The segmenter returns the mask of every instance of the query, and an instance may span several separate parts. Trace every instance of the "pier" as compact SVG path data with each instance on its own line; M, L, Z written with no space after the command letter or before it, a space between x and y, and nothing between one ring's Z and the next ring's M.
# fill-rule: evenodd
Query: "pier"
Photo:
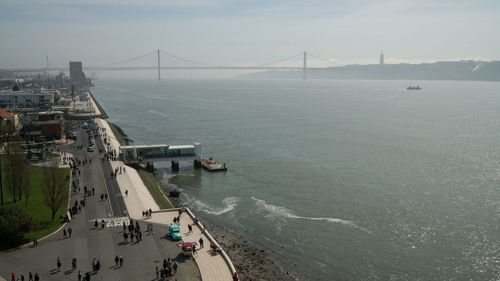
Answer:
M138 145L120 146L120 160L127 164L142 163L146 162L150 168L154 168L154 161L171 161L171 166L173 171L179 171L179 161L193 161L194 168L203 168L209 172L224 171L228 171L225 163L221 164L211 158L209 159L202 158L202 151L200 143L194 143L191 145L176 145L158 144Z

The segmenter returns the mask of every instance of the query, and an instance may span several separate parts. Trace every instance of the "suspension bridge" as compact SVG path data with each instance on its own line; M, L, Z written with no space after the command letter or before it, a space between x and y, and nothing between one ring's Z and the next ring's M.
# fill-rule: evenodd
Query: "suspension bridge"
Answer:
M320 61L331 67L340 65L306 51L298 53L288 57L262 64L256 65L235 66L233 65L218 65L210 64L182 57L172 53L158 49L142 55L117 62L101 66L82 67L86 71L127 71L156 70L158 78L161 81L161 71L164 70L302 70L303 80L307 79L307 69L315 69L326 68L325 66L319 67L312 67L308 66L308 57L313 57L316 61ZM0 69L0 72L12 72L16 73L37 72L51 72L68 71L69 67L49 67L47 62L47 67L17 68L8 68ZM150 56L156 56L156 64L148 66L136 66L124 65L129 63L138 61ZM161 61L162 55L166 56L181 62L189 64L187 65L162 65ZM302 65L292 66L286 66L281 63L288 61L300 59Z

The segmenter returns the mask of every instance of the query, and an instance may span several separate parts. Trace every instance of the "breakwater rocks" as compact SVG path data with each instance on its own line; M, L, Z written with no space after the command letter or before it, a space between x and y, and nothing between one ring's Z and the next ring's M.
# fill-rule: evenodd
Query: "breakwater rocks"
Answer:
M297 273L291 272L288 268L291 263L287 262L287 268L285 269L283 264L278 261L286 261L288 258L282 257L261 245L257 244L241 235L231 230L215 224L205 217L202 217L201 220L210 232L214 238L225 251L230 258L241 280L251 281L254 280L280 280L289 281L302 279L297 277Z

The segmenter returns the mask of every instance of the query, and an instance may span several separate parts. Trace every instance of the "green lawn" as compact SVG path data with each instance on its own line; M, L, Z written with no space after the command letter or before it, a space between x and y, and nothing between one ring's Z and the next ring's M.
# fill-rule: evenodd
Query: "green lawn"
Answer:
M126 141L124 137L116 125L110 122L107 123L110 125L110 126L113 133L120 145L127 145L128 143Z
M43 168L38 166L30 165L28 167L29 171L31 190L31 194L28 200L28 204L27 208L24 196L21 201L17 201L15 204L25 209L30 216L39 223L40 228L24 235L25 242L30 241L35 238L41 238L51 233L59 228L62 224L60 216L65 214L67 210L67 203L63 203L57 212L54 221L51 221L51 211L44 203L44 181ZM10 193L6 185L6 180L4 176L2 177L3 183L4 202L6 205L10 204L14 204ZM67 168L63 169L58 169L60 173L63 173L67 175L67 188L64 192L69 192L69 182L70 170ZM2 167L5 162L4 154L2 157Z
M138 169L136 169L142 180L146 186L156 202L159 205L160 209L166 209L173 208L173 206L170 201L166 199L152 174L144 170Z

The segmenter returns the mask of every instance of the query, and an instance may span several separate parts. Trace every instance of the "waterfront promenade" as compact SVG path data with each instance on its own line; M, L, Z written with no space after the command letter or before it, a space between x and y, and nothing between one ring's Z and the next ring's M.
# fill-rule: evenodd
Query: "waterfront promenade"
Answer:
M81 190L70 195L69 204L84 199L86 203L81 212L64 225L56 232L42 239L37 247L25 245L17 249L0 252L0 276L7 277L13 272L19 277L23 273L27 281L28 271L39 273L43 280L77 280L77 273L80 269L83 274L90 272L93 280L155 280L155 266L162 267L161 261L169 257L179 265L178 271L173 278L180 280L205 280L228 281L233 280L234 267L225 252L215 254L210 248L210 243L218 244L204 228L200 221L195 223L193 214L188 210L181 215L181 233L185 242L198 242L202 238L204 242L204 248L200 248L193 254L193 258L185 257L176 242L168 239L168 226L178 214L178 209L161 210L152 197L136 170L127 166L117 159L104 160L104 155L99 150L118 154L120 146L107 122L101 119L96 119L100 127L99 134L96 138L97 151L91 152L85 151L88 144L85 130L78 128L78 142L62 144L57 147L61 152L87 162L79 167L76 177L80 182ZM141 242L124 243L122 224L129 222L129 218L138 222L144 234ZM99 273L92 272L90 264L95 257L104 265ZM73 238L62 238L62 228L66 229L71 226L73 230ZM123 267L114 265L114 256L123 256L125 260ZM83 196L83 186L95 189L95 195ZM143 217L143 210L153 210L153 216L149 219ZM64 262L60 273L55 266L58 257ZM76 270L71 269L71 260L74 256L79 263ZM154 224L154 232L145 232L149 223ZM104 200L99 198L101 193L109 196ZM122 167L122 171L113 176L113 172ZM188 224L193 226L192 232L188 232ZM98 108L91 98L94 110ZM105 146L104 135L109 144ZM106 227L100 226L103 220ZM98 227L93 225L97 219Z
M146 221L161 225L168 226L178 214L177 210L159 210L158 206L142 181L136 170L127 167L125 173L118 174L116 178L123 196L130 217L134 219L139 219L143 220L142 211L152 208L153 212L151 219L147 219ZM193 218L188 214L184 213L181 216L181 233L185 242L198 242L201 237L204 241L204 248L199 249L193 256L200 271L202 280L207 281L213 280L218 281L232 280L232 270L221 254L214 254L210 249L210 241L209 234L202 233L200 226L194 223ZM120 145L113 134L109 125L105 120L97 119L99 126L104 129L108 136L109 148L118 154ZM120 160L111 161L112 168L125 167L125 164ZM192 233L188 232L188 224L194 225ZM125 191L128 191L128 196L125 195Z
M36 248L30 244L6 251L0 253L0 275L9 280L13 271L18 278L23 273L27 281L28 271L39 274L42 280L77 280L78 271L91 274L91 280L155 280L155 266L162 268L162 260L170 258L179 265L174 277L180 280L200 281L201 277L197 266L193 259L185 259L175 242L167 240L163 234L168 232L167 228L161 225L155 227L155 234L146 231L147 223L138 221L142 232L142 241L124 242L122 223L129 223L129 218L125 216L127 210L115 179L110 176L111 164L107 161L102 160L103 154L86 151L87 139L85 131L79 128L77 143L61 145L57 148L81 160L88 160L86 164L81 164L75 177L80 180L81 190L71 194L70 199L71 205L76 201L85 200L85 207L68 223L63 226L67 230L69 226L73 230L71 238L64 238L62 229L47 237L39 240L39 244ZM103 266L99 272L93 272L91 263L94 258L99 259ZM95 195L84 196L83 191L84 186L94 190ZM114 260L115 256L121 256L124 260L123 266L116 266ZM56 261L59 257L62 263L61 271L57 272ZM71 266L72 257L77 259L77 267L74 271ZM100 195L105 193L109 194L107 199L101 199ZM83 146L85 149L75 149L76 146ZM98 140L98 147L102 147L102 143ZM93 225L97 219L98 227Z

